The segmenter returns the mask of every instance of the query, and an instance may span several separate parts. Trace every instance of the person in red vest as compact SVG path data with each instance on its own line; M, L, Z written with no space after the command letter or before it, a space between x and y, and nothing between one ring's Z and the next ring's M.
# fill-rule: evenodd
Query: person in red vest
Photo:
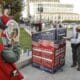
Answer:
M7 22L10 20L9 13L10 15L10 11L9 7L5 6L3 10L3 14L0 18L2 22L1 25L3 25L1 30L0 28L0 31L1 35L0 35L2 38L3 43L4 45L8 45L8 41L9 42L4 31L6 27Z

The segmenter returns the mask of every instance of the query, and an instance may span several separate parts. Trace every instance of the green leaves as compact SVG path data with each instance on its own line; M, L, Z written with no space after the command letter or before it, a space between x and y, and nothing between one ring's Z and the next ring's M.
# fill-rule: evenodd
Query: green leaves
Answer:
M2 0L3 2L4 3L0 5L3 5L1 6L10 5L11 12L11 16L14 16L14 19L17 21L19 21L19 17L21 16L21 12L23 7L23 3L21 2L24 0ZM16 17L17 17L17 18L16 19Z

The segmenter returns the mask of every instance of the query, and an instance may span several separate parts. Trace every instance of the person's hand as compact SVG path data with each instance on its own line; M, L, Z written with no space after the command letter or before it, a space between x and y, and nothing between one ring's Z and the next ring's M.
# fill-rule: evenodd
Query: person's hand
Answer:
M70 38L66 39L69 41L72 39Z
M70 41L71 39L72 38L64 37L63 38L63 39L68 40Z

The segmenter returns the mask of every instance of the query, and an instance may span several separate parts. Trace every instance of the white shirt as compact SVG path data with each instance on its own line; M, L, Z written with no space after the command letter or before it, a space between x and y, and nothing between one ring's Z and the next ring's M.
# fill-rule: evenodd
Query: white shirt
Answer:
M78 27L74 26L72 32L72 37L71 42L72 44L76 44L80 43L80 33L78 31L78 38L76 38L77 33L76 32L76 28Z

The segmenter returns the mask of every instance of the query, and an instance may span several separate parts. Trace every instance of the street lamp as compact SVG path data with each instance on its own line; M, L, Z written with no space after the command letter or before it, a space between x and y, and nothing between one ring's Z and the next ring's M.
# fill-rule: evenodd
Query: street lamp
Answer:
M42 17L41 13L43 12L43 5L42 4L38 4L38 11L40 14L40 23L42 19Z
M61 20L61 16L59 14L58 19L59 23Z
M27 15L30 20L31 15L30 17L30 4L29 0L27 0Z

